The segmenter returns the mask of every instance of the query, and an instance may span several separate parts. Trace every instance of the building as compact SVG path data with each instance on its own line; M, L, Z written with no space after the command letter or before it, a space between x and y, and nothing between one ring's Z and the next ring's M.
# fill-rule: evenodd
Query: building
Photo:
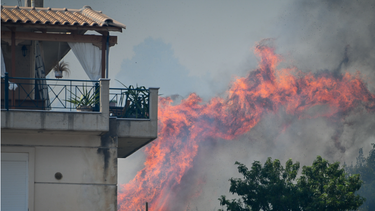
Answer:
M54 210L58 211L83 210L117 210L117 159L128 156L157 137L158 88L149 88L127 89L126 87L110 88L110 79L106 78L108 55L108 48L117 44L117 37L109 34L111 32L121 32L125 25L88 6L78 9L64 9L36 7L17 7L1 6L1 43L2 55L1 118L2 210ZM90 58L85 60L78 58L81 63L88 63L83 67L91 79L90 81L57 79L46 79L45 77L72 48L73 51L77 44L90 49L85 51L75 50L75 55ZM91 111L77 111L81 106L68 101L74 98L82 99L85 93L90 93L94 102ZM39 0L34 5L43 6L43 2ZM97 32L89 36L88 32Z

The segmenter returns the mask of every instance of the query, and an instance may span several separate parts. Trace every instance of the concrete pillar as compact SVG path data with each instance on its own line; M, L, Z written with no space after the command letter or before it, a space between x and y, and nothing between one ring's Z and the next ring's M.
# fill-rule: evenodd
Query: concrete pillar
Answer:
M158 92L159 88L151 87L149 88L150 92L149 106L150 110L150 120L156 120L157 122L158 112Z
M100 80L99 78L100 86L100 111L103 115L108 117L109 119L109 85L110 79L102 78Z

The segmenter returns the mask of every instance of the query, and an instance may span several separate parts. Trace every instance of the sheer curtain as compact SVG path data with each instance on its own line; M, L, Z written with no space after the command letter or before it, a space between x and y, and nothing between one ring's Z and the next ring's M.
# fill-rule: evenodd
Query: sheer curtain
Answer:
M2 53L2 49L0 47L1 59L1 76L4 77L6 72L7 72L6 69L6 68L3 55ZM19 87L18 86L17 84L10 81L9 82L9 90L15 90Z
M84 70L91 80L97 80L102 77L101 76L101 50L97 47L90 43L68 43L73 52L79 61Z
M4 59L2 52L2 50L0 47L1 51L0 49L1 57L1 76L4 77L5 75L6 69Z

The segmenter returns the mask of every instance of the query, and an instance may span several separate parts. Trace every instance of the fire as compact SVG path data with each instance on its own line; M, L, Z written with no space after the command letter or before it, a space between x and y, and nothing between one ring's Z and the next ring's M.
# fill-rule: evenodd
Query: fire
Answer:
M264 114L271 112L276 112L282 107L286 108L286 113L296 115L300 118L315 118L307 115L305 111L317 105L325 105L329 106L329 111L317 115L331 117L348 113L354 108L361 105L371 112L375 110L375 95L369 92L359 74L353 75L346 73L338 76L327 72L317 74L301 72L295 68L276 69L282 60L280 56L275 53L275 49L262 41L255 48L255 54L259 56L259 65L257 69L249 73L247 77L237 79L231 86L225 99L217 97L204 104L197 94L192 94L177 105L172 105L173 101L169 97L159 99L159 128L158 139L145 148L145 152L147 156L144 168L138 172L132 181L120 187L118 198L119 210L144 210L145 202L149 203L150 211L170 211L169 205L173 188L179 185L183 176L192 166L193 160L198 151L199 143L208 139L216 139L220 138L230 140L251 130L261 119Z

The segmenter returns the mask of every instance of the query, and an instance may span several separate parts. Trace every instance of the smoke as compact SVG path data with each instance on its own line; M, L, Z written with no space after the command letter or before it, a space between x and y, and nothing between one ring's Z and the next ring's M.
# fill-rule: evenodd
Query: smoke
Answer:
M287 58L302 71L311 72L318 74L323 74L326 72L332 72L336 77L340 77L343 73L348 72L354 74L359 71L363 79L367 83L367 87L373 94L375 90L375 17L374 13L375 9L375 1L367 0L350 1L350 0L321 0L317 1L296 1L291 4L289 10L281 16L278 26L275 33L279 35L277 40L280 53L288 56ZM373 139L374 133L372 129L374 125L373 115L358 108L348 114L343 114L342 119L333 120L327 118L323 121L333 129L333 133L326 130L313 131L320 133L331 134L331 139L335 147L334 149L324 149L327 158L334 160L351 162L357 154L359 148L364 147L366 150ZM318 120L310 120L313 122Z
M281 20L275 32L278 36L279 50L289 53L293 59L295 64L301 69L306 71L329 70L333 71L342 70L353 72L358 70L367 77L369 83L375 79L375 72L373 71L375 66L375 18L374 14L375 2L370 0L360 0L356 1L346 0L322 0L318 1L295 1L290 6L290 10L281 16ZM372 90L375 84L370 83Z
M316 156L320 155L332 162L334 161L345 162L350 165L352 161L355 165L355 158L358 154L358 149L362 147L369 148L370 144L375 141L375 124L374 120L375 115L370 115L366 113L360 114L355 113L348 117L346 123L338 122L332 122L330 119L322 117L314 119L307 119L299 120L292 116L287 115L281 110L278 115L270 114L265 116L250 132L235 140L210 140L203 142L200 146L199 151L194 160L193 166L183 178L177 192L173 192L175 199L171 210L180 210L177 208L190 208L190 210L211 210L220 208L217 198L221 195L233 196L229 193L229 184L228 179L232 177L242 177L238 173L235 165L235 161L239 161L249 166L256 160L263 162L269 157L280 160L284 164L290 157L295 161L299 161L303 165L311 165ZM336 140L341 144L338 148ZM289 124L285 130L285 124Z
M230 196L228 179L232 177L240 177L234 164L235 160L249 165L256 160L263 162L269 157L281 160L284 164L289 157L296 161L300 161L302 165L311 165L316 156L320 155L332 162L337 161L350 165L358 154L358 149L363 148L369 150L370 143L375 142L375 115L367 112L361 106L335 118L320 117L309 119L299 119L281 110L276 114L268 114L249 132L236 140L211 140L201 143L198 153L194 160L193 168L184 176L178 191L174 192L176 201L172 210L211 210L220 208L217 198L223 194ZM282 54L287 62L286 66L295 66L299 69L306 72L314 72L318 75L331 72L336 77L341 77L344 72L354 73L358 70L366 82L369 90L374 92L375 68L375 1L333 1L323 0L321 1L297 1L293 3L287 13L282 15L275 34L278 34L276 41L278 46L277 51ZM317 106L305 112L314 117L314 113L323 111L328 108L324 106Z
M314 106L297 116L288 113L284 107L274 113L270 112L262 116L262 118L250 131L234 140L211 139L200 142L199 148L193 162L193 166L184 175L179 184L168 190L169 194L168 206L169 210L217 210L219 206L218 197L224 194L230 197L228 179L232 177L239 177L234 162L239 161L249 166L256 160L263 162L269 157L280 159L283 164L291 157L294 161L300 161L302 165L310 165L318 154L332 162L337 161L349 163L355 160L359 148L369 148L371 142L375 142L375 115L367 112L365 105L360 104L355 108L342 112L332 117L321 115L330 112L330 108L325 105ZM367 82L366 87L374 94L375 64L375 18L373 14L375 2L367 1L325 1L295 1L287 12L281 15L280 22L276 28L275 35L279 53L283 55L285 62L281 66L290 67L294 66L305 72L314 72L316 76L330 74L337 78L342 78L345 72L355 73L357 71L361 72L361 77ZM299 118L303 116L309 116L315 118ZM247 67L253 70L257 67Z

